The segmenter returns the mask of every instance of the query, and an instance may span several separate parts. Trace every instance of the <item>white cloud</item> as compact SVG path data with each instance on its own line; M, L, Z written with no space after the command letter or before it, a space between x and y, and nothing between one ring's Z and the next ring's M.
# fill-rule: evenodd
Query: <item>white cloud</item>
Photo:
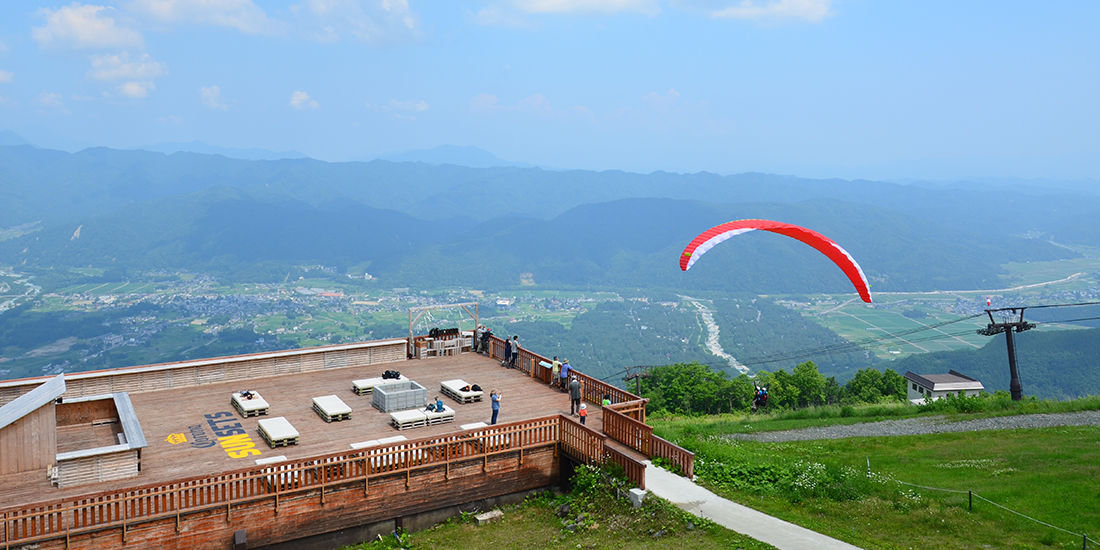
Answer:
M164 23L177 24L190 23L234 28L248 34L270 34L280 31L280 24L268 18L264 10L249 0L132 0L126 4L129 11Z
M35 13L45 19L45 26L32 28L32 35L42 48L106 49L140 47L144 44L142 35L136 31L116 24L114 17L118 12L113 8L91 5L83 5L76 2L56 10L41 8Z
M200 88L199 92L201 104L206 107L213 110L228 110L228 105L221 97L221 91L219 87L215 85L216 86L204 87Z
M505 112L532 112L547 115L554 113L554 109L545 97L540 94L535 94L523 99L512 105L501 105L497 96L490 94L483 93L475 95L470 101L469 106L470 110L481 112L492 112L496 111Z
M9 83L13 81L14 77L14 73L9 71L0 70L0 83Z
M429 110L429 106L424 100L408 100L404 101L392 100L389 103L390 107L395 110L406 111L423 112Z
M499 26L513 28L530 28L534 26L513 9L503 9L499 6L495 5L491 5L483 8L476 13L477 14L467 11L466 20L480 26Z
M154 78L168 74L167 67L162 63L154 60L147 54L143 54L138 60L131 60L127 52L112 55L95 55L91 57L92 68L86 75L97 80L117 80L121 79L150 81Z
M293 91L289 105L299 110L310 109L315 109L319 108L319 104L317 101L310 99L309 94L303 91Z
M660 7L657 0L514 0L513 4L519 9L533 13L572 13L581 12L614 13L630 11L654 15L660 12Z
M134 99L142 99L147 97L149 91L155 90L155 86L153 82L149 81L139 82L134 81L125 83L117 87L119 94Z
M297 15L304 33L314 39L325 42L335 42L347 37L367 43L389 42L418 36L419 19L409 6L407 0L306 0L300 5L292 6L291 11Z
M36 102L40 105L45 107L64 108L64 104L61 101L61 94L43 91L36 97Z
M182 123L184 119L182 117L174 115L169 115L166 117L159 117L153 121L160 123L169 123L178 125Z
M499 108L499 98L493 94L482 93L474 96L469 103L469 108L474 111L491 111Z
M717 18L748 19L803 19L807 21L817 23L832 15L831 10L832 0L775 0L763 2L759 2L752 0L744 0L736 5L712 11L711 16Z

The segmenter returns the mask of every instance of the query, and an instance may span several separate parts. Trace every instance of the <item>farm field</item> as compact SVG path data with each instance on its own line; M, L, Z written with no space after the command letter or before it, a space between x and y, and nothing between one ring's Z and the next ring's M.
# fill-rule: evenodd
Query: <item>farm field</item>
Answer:
M820 295L813 303L781 302L850 341L876 341L871 351L881 358L894 359L918 353L978 348L983 346L989 339L974 332L988 323L988 318L983 315L987 299L992 300L992 307L999 307L1092 301L1100 282L1100 251L1083 247L1076 250L1086 256L1069 260L1004 265L1010 274L1006 281L1007 288L965 291L907 292L874 293L875 305L864 304L850 295ZM1060 330L1080 328L1074 325L1047 323L1038 325L1037 330ZM919 330L923 327L950 321L957 322L934 329ZM973 315L980 315L972 319L965 319Z

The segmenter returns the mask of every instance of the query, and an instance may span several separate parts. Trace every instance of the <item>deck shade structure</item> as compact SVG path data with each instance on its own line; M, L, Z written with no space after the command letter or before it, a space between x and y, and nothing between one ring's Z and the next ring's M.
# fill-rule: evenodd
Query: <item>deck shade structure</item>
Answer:
M55 463L57 452L56 408L55 400L65 393L65 384L64 375L58 375L27 393L0 407L0 475L39 470L44 470Z

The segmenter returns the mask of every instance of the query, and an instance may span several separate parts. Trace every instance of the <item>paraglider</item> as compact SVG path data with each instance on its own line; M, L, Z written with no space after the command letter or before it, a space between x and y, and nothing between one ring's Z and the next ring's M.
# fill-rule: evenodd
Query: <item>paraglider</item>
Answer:
M755 412L767 405L768 395L768 391L766 386L762 388L754 383L755 391L752 403L752 411Z
M768 231L796 239L816 249L835 263L844 273L855 287L861 299L868 304L872 302L868 281L861 267L847 251L830 239L812 230L792 224L766 220L751 219L734 221L716 226L697 236L684 250L680 258L680 268L686 272L701 256L716 245L732 237L756 230Z

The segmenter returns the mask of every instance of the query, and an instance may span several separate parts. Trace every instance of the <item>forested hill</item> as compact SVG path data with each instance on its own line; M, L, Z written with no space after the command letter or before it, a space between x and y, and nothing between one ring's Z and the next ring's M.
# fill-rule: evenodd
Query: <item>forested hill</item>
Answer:
M875 290L975 289L1001 286L1002 263L1071 258L1075 253L1041 240L967 233L869 205L821 199L798 203L747 203L724 205L666 199L630 199L576 207L550 220L506 218L476 225L468 218L429 222L402 213L351 203L331 203L319 207L260 190L215 188L188 195L133 204L116 213L82 221L64 223L0 243L0 262L31 268L96 266L131 271L186 268L244 280L281 282L291 265L316 264L368 270L387 286L496 288L519 285L521 274L530 274L535 283L566 287L661 288L687 291L740 291L756 293L851 292L851 283L823 256L799 242L769 233L752 232L712 251L686 275L678 267L679 254L694 235L716 224L736 218L773 218L810 226L833 237L859 259Z
M557 171L515 167L472 168L386 161L330 163L309 159L254 161L183 152L173 154L93 148L74 153L37 149L28 145L0 146L0 228L41 221L44 226L84 220L115 212L129 204L194 193L214 187L260 190L317 207L336 202L350 202L378 209L395 210L417 218L441 220L460 216L485 221L508 216L549 220L580 205L643 197L685 199L720 204L751 202L790 203L825 198L878 207L918 219L936 222L950 229L998 234L1053 234L1062 243L1100 245L1100 196L1084 194L1038 195L978 185L936 188L867 181L819 180L755 173L722 176L708 173L695 174Z
M1067 399L1100 394L1100 328L1057 331L1030 331L1014 335L1017 352L1018 370L1025 395L1035 395L1041 398ZM911 356L897 361L893 368L903 375L907 370L920 374L941 374L953 369L981 381L988 391L1009 390L1010 379L1005 338L1003 334L993 338L980 349L930 353Z

